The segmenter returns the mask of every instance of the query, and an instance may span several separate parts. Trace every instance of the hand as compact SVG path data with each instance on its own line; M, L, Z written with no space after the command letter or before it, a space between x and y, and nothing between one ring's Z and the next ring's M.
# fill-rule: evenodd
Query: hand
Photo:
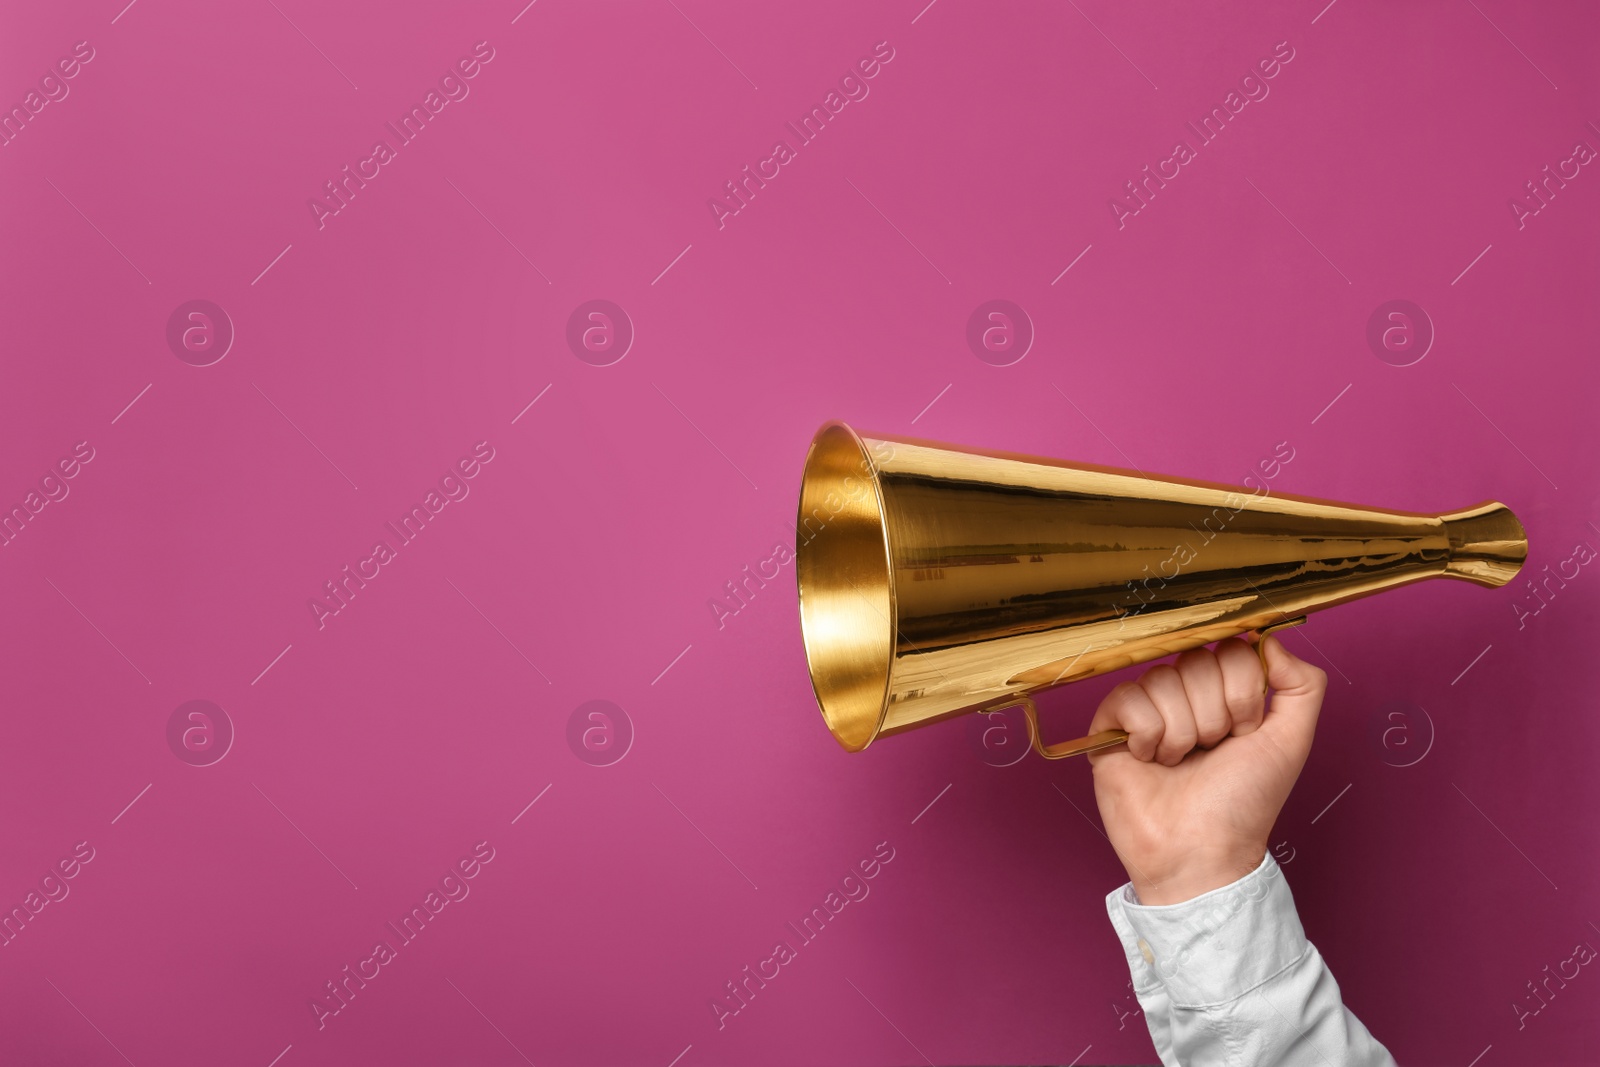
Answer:
M1270 710L1264 713L1263 674L1255 649L1238 638L1181 654L1174 665L1159 665L1112 690L1098 708L1089 732L1119 729L1131 735L1126 745L1090 754L1098 804L1109 839L1124 864L1141 904L1176 904L1235 881L1260 865L1273 825L1308 756L1326 686L1325 672L1289 653L1276 638L1265 637L1269 680L1274 690Z

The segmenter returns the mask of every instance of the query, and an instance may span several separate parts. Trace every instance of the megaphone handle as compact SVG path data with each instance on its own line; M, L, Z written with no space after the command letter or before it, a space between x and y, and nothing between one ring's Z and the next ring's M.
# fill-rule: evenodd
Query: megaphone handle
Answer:
M1265 651L1264 638L1275 631L1304 624L1308 619L1304 614L1296 617L1270 624L1254 631L1257 638L1255 645L1260 661L1263 673L1263 695L1270 689L1266 679L1268 668Z
M1007 707L1020 705L1023 709L1030 733L1032 748L1045 759L1060 759L1101 750L1123 743L1128 739L1128 733L1118 730L1103 731L1074 740L1048 745L1043 744L1036 703L1027 695L1019 695L988 707L986 711L995 711ZM1257 636L1256 649L1261 659L1264 676L1267 668L1262 640L1274 631L1306 623L1306 616L1303 615L1264 626L1253 631ZM1267 688L1264 680L1264 694Z
M1045 759L1060 759L1091 752L1121 744L1127 740L1128 733L1118 730L1103 731L1081 738L1046 746L1043 742L1036 704L1029 695L1019 695L986 707L984 711L997 711L1007 707L1021 705L1028 725L1032 749Z

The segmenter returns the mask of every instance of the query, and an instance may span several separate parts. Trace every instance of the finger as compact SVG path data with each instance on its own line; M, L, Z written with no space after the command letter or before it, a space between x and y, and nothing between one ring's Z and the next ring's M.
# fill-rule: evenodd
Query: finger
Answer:
M1233 724L1231 732L1234 736L1243 736L1256 730L1261 724L1265 707L1264 677L1257 652L1247 643L1238 639L1229 639L1218 643L1216 655L1222 674L1225 697Z
M1197 743L1204 748L1210 748L1227 736L1233 725L1225 697L1223 677L1217 658L1211 651L1202 648L1188 651L1179 656L1175 665L1194 715L1197 731Z
M1161 715L1165 726L1161 740L1156 749L1156 761L1166 766L1176 766L1195 745L1199 737L1194 715L1180 676L1173 666L1162 664L1151 669L1142 676L1139 683Z
M1263 720L1261 730L1272 732L1286 751L1303 763L1310 750L1326 688L1327 676L1321 669L1291 654L1275 636L1268 636L1266 640L1267 679L1274 691L1270 707Z
M1127 751L1140 761L1148 762L1153 759L1165 729L1165 721L1142 688L1135 682L1124 682L1115 687L1101 702L1090 725L1090 734L1108 730L1122 730L1128 734ZM1097 754L1091 753L1089 759L1093 762Z

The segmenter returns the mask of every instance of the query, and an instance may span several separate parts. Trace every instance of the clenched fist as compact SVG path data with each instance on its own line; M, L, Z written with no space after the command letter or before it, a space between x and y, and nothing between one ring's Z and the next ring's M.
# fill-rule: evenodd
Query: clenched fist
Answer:
M1264 638L1272 696L1268 709L1263 691L1263 673L1255 649L1238 638L1181 654L1174 665L1161 664L1111 691L1098 708L1089 732L1118 729L1130 734L1126 745L1091 754L1098 806L1109 837L1125 867L1141 904L1173 904L1234 882L1261 864L1273 825L1308 756L1326 686L1326 673L1290 654L1275 637Z

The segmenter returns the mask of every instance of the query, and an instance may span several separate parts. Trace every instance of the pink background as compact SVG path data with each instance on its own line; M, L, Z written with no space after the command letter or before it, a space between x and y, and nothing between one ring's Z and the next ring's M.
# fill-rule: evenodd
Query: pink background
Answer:
M1276 490L1424 511L1503 499L1529 527L1529 576L1598 545L1594 352L1600 171L1588 165L1521 227L1507 201L1582 141L1600 148L1599 16L1577 2L1173 4L1143 16L1105 0L1015 7L953 0L767 6L721 2L375 4L95 0L10 6L0 20L0 98L9 110L81 39L95 56L0 152L6 388L0 391L0 503L9 511L81 440L95 456L0 554L6 744L0 747L0 907L17 908L80 840L95 856L0 952L0 1060L22 1064L793 1064L1138 1063L1154 1059L1101 898L1124 877L1100 834L1085 764L991 766L964 720L846 755L823 729L806 679L790 566L719 627L709 601L788 536L806 442L828 417L872 429L1234 483L1288 441ZM1405 1064L1574 1064L1600 1061L1600 977L1585 969L1544 1004L1526 986L1600 938L1593 641L1600 576L1585 566L1533 616L1530 592L1436 581L1323 615L1286 641L1333 676L1318 746L1273 838L1305 920L1358 1014ZM495 52L455 101L320 230L307 204L481 40ZM894 56L827 128L720 229L707 203L883 40ZM496 458L324 628L307 605L482 440ZM1284 40L1295 58L1121 230L1107 203ZM895 852L869 888L721 1029L709 1003L885 840ZM483 840L495 859L321 1029L310 1003ZM1024 308L1038 336L1020 363L990 366L964 340L972 309L996 297ZM1425 359L1397 368L1367 347L1367 317L1391 298L1421 305L1438 334ZM637 335L622 361L597 368L568 350L567 318L591 298L625 308ZM167 346L168 317L193 298L221 305L238 335L220 363L192 367ZM237 735L221 762L193 767L167 743L173 709L196 698L222 706ZM568 717L591 699L619 705L636 735L621 762L592 767L568 743ZM1045 698L1058 737L1082 727L1107 680Z

